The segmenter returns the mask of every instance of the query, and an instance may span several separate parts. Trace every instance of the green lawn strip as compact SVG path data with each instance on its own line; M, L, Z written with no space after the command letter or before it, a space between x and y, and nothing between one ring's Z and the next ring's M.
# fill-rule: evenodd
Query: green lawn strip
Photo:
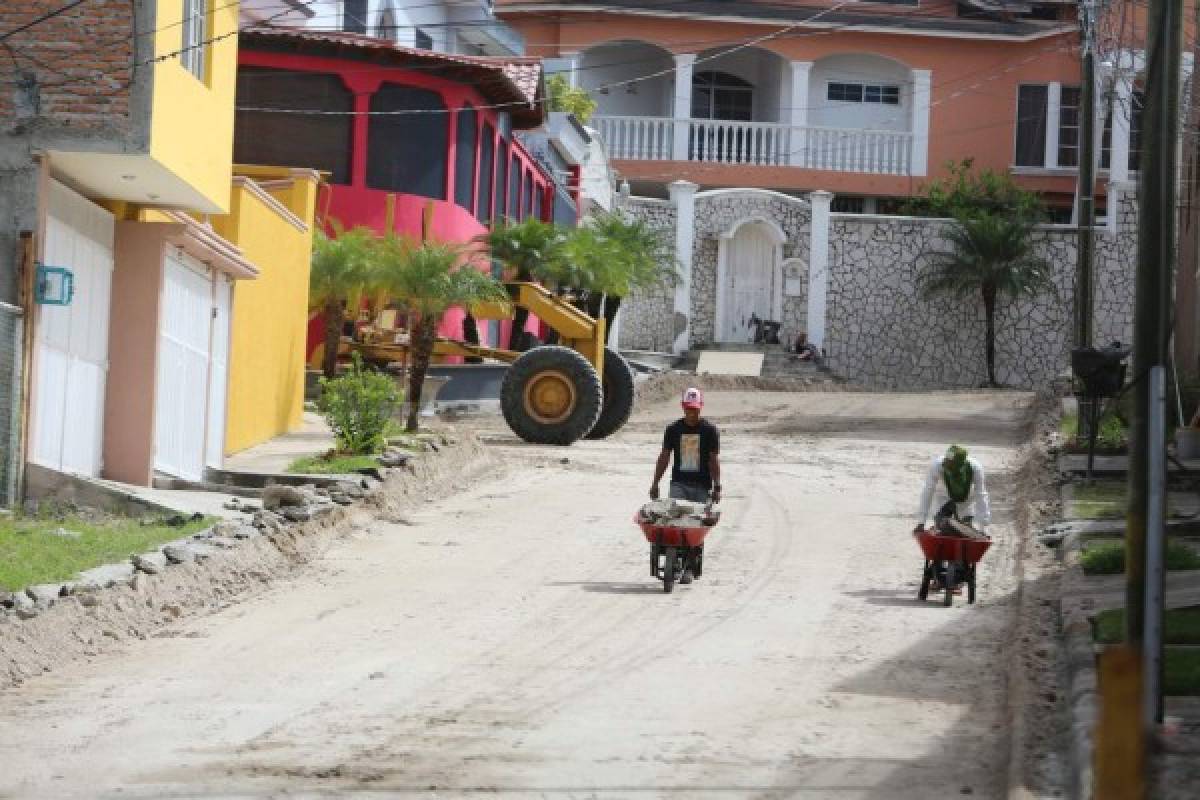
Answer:
M367 469L378 466L378 462L375 456L368 455L360 456L336 456L329 458L324 455L318 455L299 458L288 465L286 471L290 473L305 474L350 474L362 469Z
M1170 645L1200 645L1200 606L1166 610L1164 620L1164 634L1165 642ZM1104 644L1113 644L1124 640L1125 613L1123 609L1114 609L1102 612L1093 619L1095 641Z
M1200 696L1200 649L1188 648L1169 648L1165 652L1165 676L1163 688L1164 694L1170 696Z
M1099 432L1096 442L1097 448L1102 451L1120 450L1127 445L1127 432L1120 419L1115 413L1108 413L1101 419ZM1078 439L1078 412L1070 412L1062 415L1060 419L1060 432L1067 441L1067 448L1074 450L1086 451L1088 441Z
M1067 510L1067 517L1073 519L1115 519L1123 517L1126 513L1127 497L1127 487L1124 481L1097 481L1090 484L1077 483L1073 486L1070 506ZM1168 493L1168 517L1178 518L1182 512L1179 507L1181 503L1187 506L1187 500L1176 493Z
M1099 543L1091 543L1085 546L1081 558L1081 564L1085 573L1089 575L1106 575L1123 573L1125 569L1125 546L1122 540L1105 540ZM1165 561L1168 570L1191 570L1200 569L1200 554L1191 546L1175 539L1167 539Z
M0 521L0 589L18 590L34 584L69 580L79 572L105 564L124 561L132 555L149 551L166 542L186 537L214 524L215 520L210 517L176 527L160 523L144 524L138 519L118 518L106 521L87 520L72 516L57 518L15 516ZM53 535L58 528L81 534L78 538Z

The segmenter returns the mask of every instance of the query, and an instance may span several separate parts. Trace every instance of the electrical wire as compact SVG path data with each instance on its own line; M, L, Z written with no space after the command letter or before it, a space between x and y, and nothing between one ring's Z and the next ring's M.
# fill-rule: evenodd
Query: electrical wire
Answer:
M89 0L72 0L72 2L44 14L31 21L0 35L0 43L5 42L11 37L30 29L36 26L66 13L88 1Z

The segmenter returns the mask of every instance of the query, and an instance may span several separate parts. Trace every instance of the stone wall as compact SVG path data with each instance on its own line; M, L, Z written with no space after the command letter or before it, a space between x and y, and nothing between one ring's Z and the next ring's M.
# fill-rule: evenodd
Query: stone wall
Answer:
M829 366L839 375L864 386L899 389L970 387L986 381L984 314L980 297L923 296L919 288L930 267L929 252L949 247L944 237L950 223L942 220L834 215L831 223L826 345ZM996 324L996 378L1003 384L1024 388L1045 387L1069 365L1076 244L1075 231L1049 228L1038 231L1036 252L1050 261L1054 270L1054 291L1013 302L1005 299L998 302ZM1133 273L1136 256L1136 207L1133 192L1124 193L1117 203L1118 232L1098 231L1096 251L1095 341L1102 344L1115 340L1128 342L1132 339Z
M674 338L674 289L668 285L644 292L635 292L623 300L619 314L618 347L622 349L667 352L671 351ZM644 220L649 224L667 231L670 241L674 241L675 231L676 209L670 202L656 199L635 197L624 200L621 207L624 213L633 218Z
M767 220L781 228L786 237L783 249L783 259L798 259L807 263L810 244L811 212L809 205L803 200L771 191L738 189L701 192L696 197L695 239L693 253L691 299L691 347L703 347L713 343L716 331L716 315L719 236L730 232L740 223L751 220ZM804 268L804 292L801 296L784 298L784 311L780 335L783 342L804 329L807 317L807 270ZM794 275L802 271L795 263L787 265Z

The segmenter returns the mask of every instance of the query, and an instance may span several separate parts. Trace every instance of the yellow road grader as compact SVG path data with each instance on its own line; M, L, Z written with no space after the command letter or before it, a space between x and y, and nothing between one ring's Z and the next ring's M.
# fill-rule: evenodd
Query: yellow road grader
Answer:
M559 344L538 346L523 352L492 348L441 338L435 342L434 358L450 356L483 357L510 364L501 385L501 408L509 427L522 439L531 443L568 445L581 438L603 439L619 430L630 418L634 404L634 375L627 361L606 344L605 319L594 319L536 283L512 282L505 284L512 302L482 303L470 308L477 320L510 320L518 307L539 318L557 333ZM407 360L409 347L405 342L367 341L352 344L368 363L385 364Z

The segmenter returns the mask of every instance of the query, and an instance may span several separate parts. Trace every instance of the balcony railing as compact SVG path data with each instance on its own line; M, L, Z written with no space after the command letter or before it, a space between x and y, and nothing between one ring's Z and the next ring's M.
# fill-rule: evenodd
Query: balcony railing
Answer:
M611 158L631 160L675 160L750 166L787 166L843 172L896 175L909 175L913 164L913 135L908 132L829 128L770 123L717 120L678 120L667 118L615 116L593 118Z

